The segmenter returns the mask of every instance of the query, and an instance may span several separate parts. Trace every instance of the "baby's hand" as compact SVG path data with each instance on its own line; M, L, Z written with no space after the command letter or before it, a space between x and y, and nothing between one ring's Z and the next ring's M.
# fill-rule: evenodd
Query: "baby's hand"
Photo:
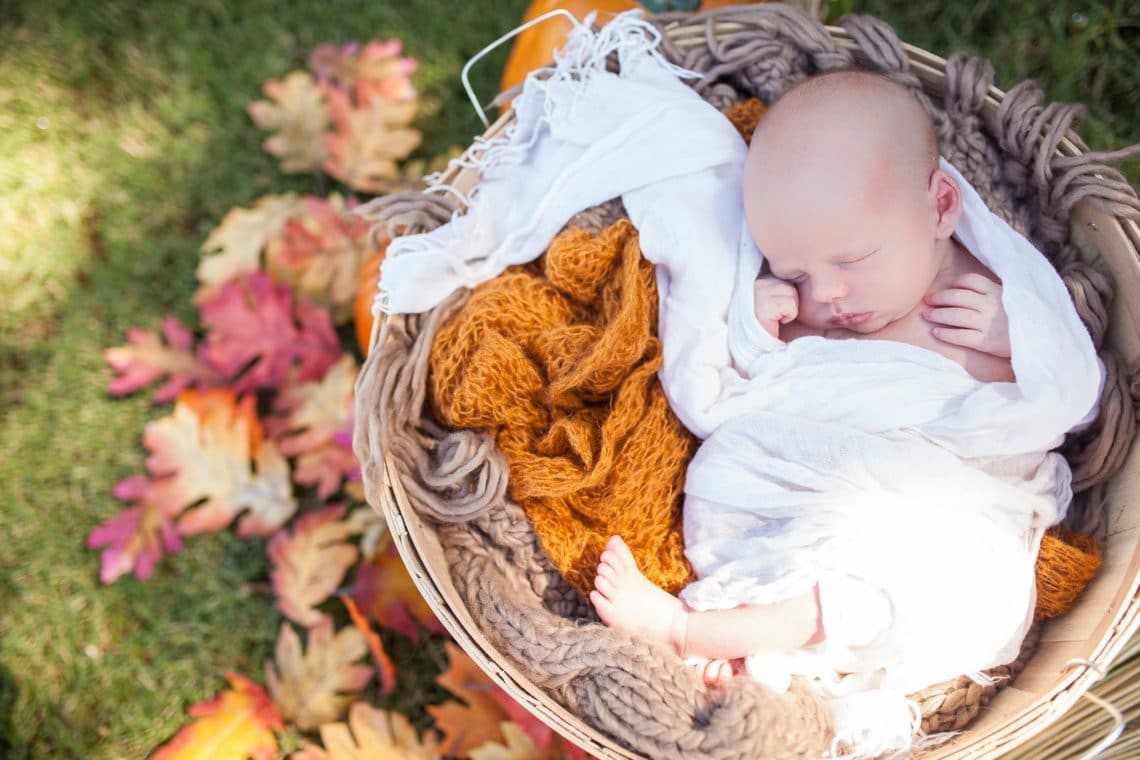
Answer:
M935 325L932 332L936 338L947 343L972 349L1001 358L1010 358L1011 352L1007 316L1002 306L1002 286L981 274L973 273L962 276L951 282L951 287L930 294L926 299L927 308L923 312L924 318Z
M754 306L756 318L768 333L774 337L779 338L779 326L794 321L798 315L798 292L793 284L769 275L758 277L754 284Z

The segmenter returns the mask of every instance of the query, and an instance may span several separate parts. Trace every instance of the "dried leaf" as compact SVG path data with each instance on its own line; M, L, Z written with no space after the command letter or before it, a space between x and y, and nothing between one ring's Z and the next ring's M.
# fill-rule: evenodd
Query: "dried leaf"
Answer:
M312 731L322 724L338 720L372 676L371 666L352 664L368 652L363 636L354 628L344 628L334 636L332 621L326 619L308 630L308 650L303 653L299 637L288 623L283 623L276 643L275 662L266 662L266 678L269 691L284 717L303 731Z
M495 742L488 742L471 750L469 754L470 760L547 760L547 755L539 751L531 737L520 727L509 721L505 721L500 724L501 733L506 741L506 745Z
M118 374L110 383L109 392L116 396L125 395L147 386L167 375L167 381L154 394L154 402L161 403L169 401L192 384L207 385L216 384L221 379L213 369L198 358L193 350L193 335L172 316L166 316L162 324L162 336L137 328L130 328L127 333L128 345L107 349L104 353L105 362Z
M221 758L253 758L257 760L272 760L277 754L277 744L273 730L284 731L284 724L276 708L259 684L230 672L226 677L232 688L222 692L214 699L195 704L188 708L188 714L197 719L181 729L171 741L156 750L150 760L217 760Z
M414 100L395 102L380 98L363 105L353 105L346 93L336 90L329 90L328 99L334 129L333 133L324 135L324 144L329 156L324 165L326 172L355 189L375 193L385 192L398 174L397 162L407 157L422 141L422 133L408 126L415 114L416 104Z
M200 248L202 258L197 269L197 277L202 286L194 296L195 303L201 303L215 294L218 287L229 280L257 271L262 268L261 254L271 239L275 238L289 219L297 212L302 202L295 194L265 196L258 199L252 208L234 208L227 212L219 225L214 228Z
M87 538L87 546L91 548L105 547L101 557L100 582L108 584L132 570L140 580L148 580L163 553L173 553L181 549L182 543L172 522L164 516L156 505L143 501L135 506L128 507L95 528ZM141 498L149 481L141 476L131 476L115 486L115 495L122 499L132 501Z
M278 609L290 619L309 628L329 618L315 609L337 589L348 570L357 560L359 553L355 545L344 540L357 530L351 522L339 519L345 514L345 506L339 505L304 513L295 520L292 532L280 531L270 540L267 550L272 566L270 575Z
M320 80L340 89L352 91L357 98L381 97L389 100L400 101L415 98L415 92L410 76L418 66L413 58L400 57L402 50L402 42L396 38L383 41L372 40L362 47L357 43L348 43L339 47L330 42L315 47L309 59L309 65Z
M549 760L586 760L587 755L580 747L555 733L551 727L520 704L501 688L497 687L494 694L510 719L511 724L525 732L530 739L540 756Z
M360 565L349 593L361 611L382 626L399 632L416 642L420 641L420 625L432 632L444 632L442 626L416 587L394 546L390 545L385 552Z
M394 664L384 648L381 638L371 627L367 619L358 609L351 597L341 594L340 599L344 604L355 627L361 632L372 654L373 661L376 666L382 695L389 696L394 692L396 684L396 673Z
M320 168L326 156L321 136L329 124L329 114L324 91L307 72L293 71L282 80L269 80L263 86L263 91L272 101L260 100L252 102L247 109L257 126L276 132L262 145L266 152L280 159L282 170L289 173L313 172Z
M542 760L586 760L585 751L555 734L548 725L533 715L487 676L463 650L448 641L446 645L449 663L448 669L436 679L438 683L465 701L467 705L451 702L426 707L427 711L436 719L436 724L444 733L444 741L451 754L459 755L484 749L491 754L484 757L514 757L510 755L496 755L495 752L525 751L521 758L538 758ZM521 742L495 730L506 723L528 736L528 742ZM509 747L494 744L505 738Z
M435 681L467 704L448 702L438 705L430 705L425 708L434 719L437 727L443 732L443 743L449 755L467 756L471 750L487 743L502 740L500 724L508 720L508 716L494 692L499 689L484 672L454 642L445 643L449 666Z
M342 480L359 474L359 463L350 447L354 388L358 372L356 361L351 354L345 354L319 381L296 384L284 388L274 399L275 415L266 422L271 435L275 438L282 453L290 457L297 457L293 474L296 483L317 487L317 498L327 499L340 487Z
M388 531L387 521L372 508L355 510L350 517L359 525L362 534L359 544L362 556L366 562L371 560L379 553L387 550L391 543L391 537ZM362 497L358 501L365 501ZM352 489L346 487L346 491Z
M296 212L268 242L266 253L267 270L279 281L288 283L298 295L307 296L315 303L330 306L336 323L346 323L351 317L362 261L375 250L369 240L370 223L362 217L351 212L352 206L335 193L327 200L308 195L297 208Z
M389 713L356 701L349 710L348 723L331 723L320 726L320 734L324 749L308 743L302 751L293 754L291 760L437 760L441 757L438 747L438 736L433 732L427 732L421 740L406 717L398 713Z
M230 379L234 388L240 392L266 388L278 388L287 381L302 382L320 379L341 355L340 344L327 311L302 300L295 303L287 286L275 284L266 273L260 272L223 284L216 294L201 304L201 318L209 333L200 350L202 357L223 376Z
M238 522L238 535L267 535L278 529L296 510L287 462L271 441L263 441L252 395L239 398L231 389L219 389L206 392L185 391L179 398L172 415L148 424L144 433L144 443L150 452L146 465L152 477L146 499L156 505L167 518L179 517L177 524L180 533L187 535L223 528L242 512L247 512Z

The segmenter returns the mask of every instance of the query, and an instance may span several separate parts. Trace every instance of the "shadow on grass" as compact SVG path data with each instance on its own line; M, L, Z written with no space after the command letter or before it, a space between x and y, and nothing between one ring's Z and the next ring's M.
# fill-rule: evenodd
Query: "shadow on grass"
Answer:
M0 756L8 758L26 757L26 747L21 740L17 738L13 724L13 707L16 702L19 691L18 685L11 671L5 665L0 665Z

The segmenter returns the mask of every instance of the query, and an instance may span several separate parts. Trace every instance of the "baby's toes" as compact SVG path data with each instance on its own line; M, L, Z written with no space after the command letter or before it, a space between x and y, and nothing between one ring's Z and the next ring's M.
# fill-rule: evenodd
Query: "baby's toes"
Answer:
M607 625L611 625L616 608L600 591L596 589L590 592L589 597L601 621Z
M608 540L606 552L612 554L612 560L615 567L623 570L636 567L636 562L630 549L621 538L617 536L613 536Z
M615 583L609 578L600 574L595 579L594 587L596 591L603 595L609 600L614 596L616 589Z

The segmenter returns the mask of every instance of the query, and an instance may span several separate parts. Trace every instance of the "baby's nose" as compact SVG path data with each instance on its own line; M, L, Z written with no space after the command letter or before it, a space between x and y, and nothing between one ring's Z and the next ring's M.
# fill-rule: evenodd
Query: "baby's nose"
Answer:
M823 303L830 303L847 295L847 289L840 278L829 276L816 276L811 279L812 296L813 300Z

